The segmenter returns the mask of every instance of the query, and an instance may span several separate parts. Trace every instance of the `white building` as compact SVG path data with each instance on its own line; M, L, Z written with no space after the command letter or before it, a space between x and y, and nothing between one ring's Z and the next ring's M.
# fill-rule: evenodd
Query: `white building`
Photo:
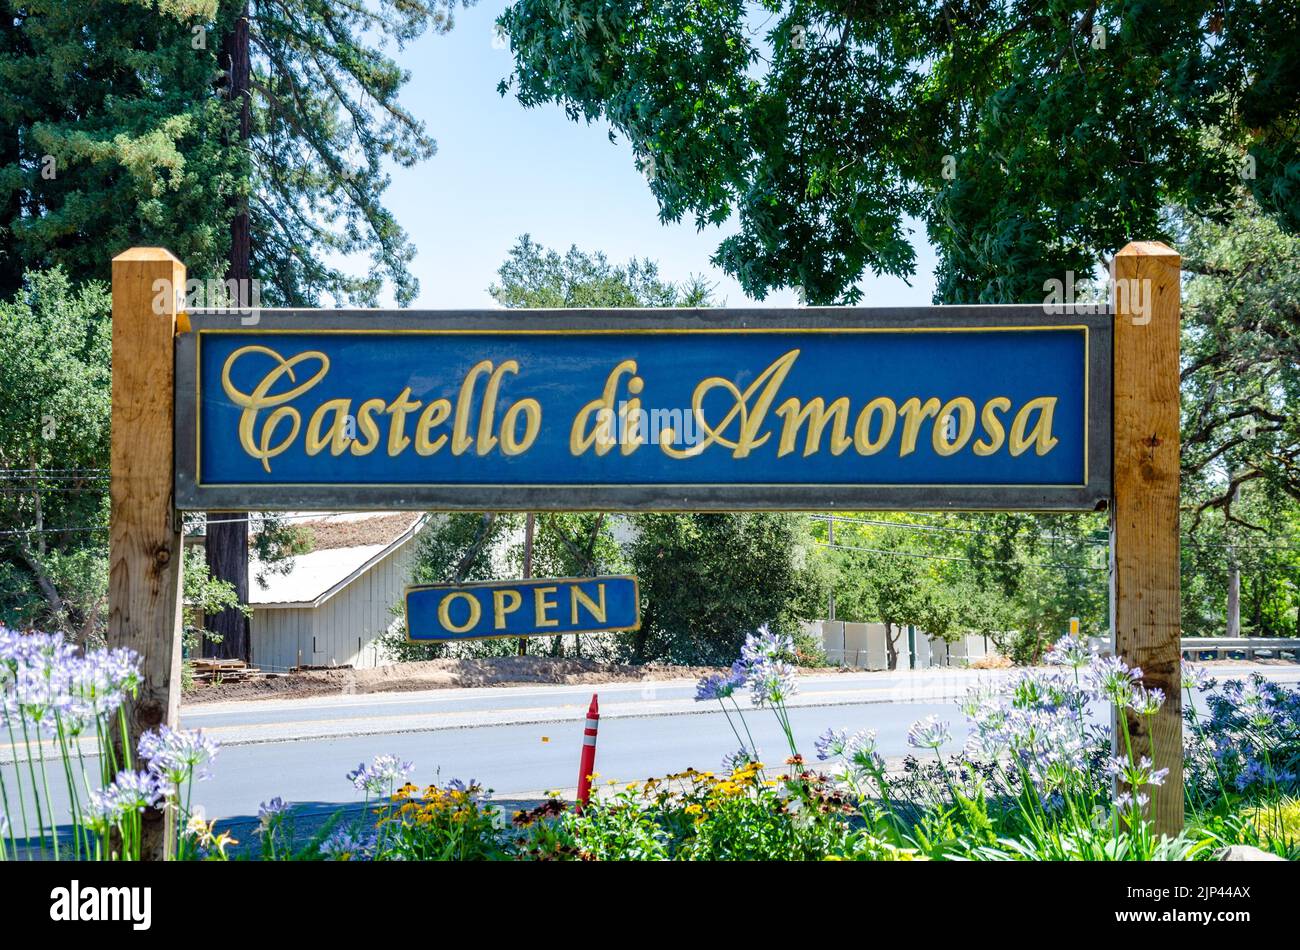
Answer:
M325 515L314 520L294 522L312 532L314 549L269 568L255 560L250 564L251 650L252 664L266 671L281 672L297 666L335 666L372 667L388 663L374 642L377 636L400 625L400 616L393 613L411 579L416 536L425 525L426 516L416 513L365 512Z
M888 649L885 624L818 620L807 623L807 632L820 638L828 660L833 664L869 670L888 670ZM898 669L958 666L962 668L992 652L992 646L982 634L968 634L952 642L930 637L925 632L894 627Z

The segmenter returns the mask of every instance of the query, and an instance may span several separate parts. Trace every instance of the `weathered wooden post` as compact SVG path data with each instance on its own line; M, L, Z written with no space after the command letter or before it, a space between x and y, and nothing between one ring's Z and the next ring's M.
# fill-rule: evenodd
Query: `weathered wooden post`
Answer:
M1115 288L1113 368L1113 494L1110 537L1111 625L1116 653L1143 670L1145 685L1162 689L1167 697L1149 732L1143 719L1127 714L1135 755L1150 755L1157 768L1169 768L1168 776L1155 798L1154 820L1158 832L1175 834L1183 828L1184 807L1180 653L1179 496L1180 474L1179 355L1180 333L1180 255L1160 242L1133 242L1117 253L1114 270Z
M174 347L179 299L185 287L186 269L170 252L161 248L131 248L112 261L112 367L109 618L109 645L130 648L142 657L142 685L128 716L129 740L133 749L141 733L164 723L176 727L178 720L181 659L181 590L183 546L180 522L173 505L174 442ZM142 852L145 858L162 858L164 850L163 815L152 810L144 815Z

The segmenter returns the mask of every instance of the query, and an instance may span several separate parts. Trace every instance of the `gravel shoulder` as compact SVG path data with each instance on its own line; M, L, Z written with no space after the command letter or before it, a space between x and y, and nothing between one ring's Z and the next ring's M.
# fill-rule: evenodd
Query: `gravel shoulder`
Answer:
M244 700L271 699L477 687L504 687L530 684L575 685L699 678L716 669L709 667L659 665L633 666L578 659L557 659L527 656L474 659L442 659L395 664L378 668L314 670L235 683L196 686L183 694L183 702L192 704ZM837 667L800 672L838 673Z

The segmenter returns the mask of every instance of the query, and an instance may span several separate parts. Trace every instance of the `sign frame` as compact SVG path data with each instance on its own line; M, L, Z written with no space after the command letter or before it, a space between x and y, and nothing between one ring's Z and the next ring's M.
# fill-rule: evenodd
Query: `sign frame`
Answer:
M176 505L179 510L292 511L361 509L546 511L961 510L1104 511L1112 492L1112 313L1092 305L962 305L913 308L844 308L600 309L408 311L352 309L328 310L272 309L258 311L255 323L249 311L190 311L191 331L177 335L175 345ZM202 485L199 480L199 359L203 335L240 333L252 336L296 333L466 335L530 335L772 333L1026 332L1076 329L1085 333L1085 479L1082 485L964 484L727 483L637 484L288 484Z

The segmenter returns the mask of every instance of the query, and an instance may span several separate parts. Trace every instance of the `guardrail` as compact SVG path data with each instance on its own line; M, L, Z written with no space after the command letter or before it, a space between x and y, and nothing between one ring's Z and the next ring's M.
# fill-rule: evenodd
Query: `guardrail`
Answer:
M1182 655L1187 659L1226 658L1231 654L1240 654L1247 659L1255 659L1258 654L1265 654L1278 658L1285 657L1300 660L1300 638L1244 637L1240 638L1207 637L1203 638L1182 638L1180 644Z

